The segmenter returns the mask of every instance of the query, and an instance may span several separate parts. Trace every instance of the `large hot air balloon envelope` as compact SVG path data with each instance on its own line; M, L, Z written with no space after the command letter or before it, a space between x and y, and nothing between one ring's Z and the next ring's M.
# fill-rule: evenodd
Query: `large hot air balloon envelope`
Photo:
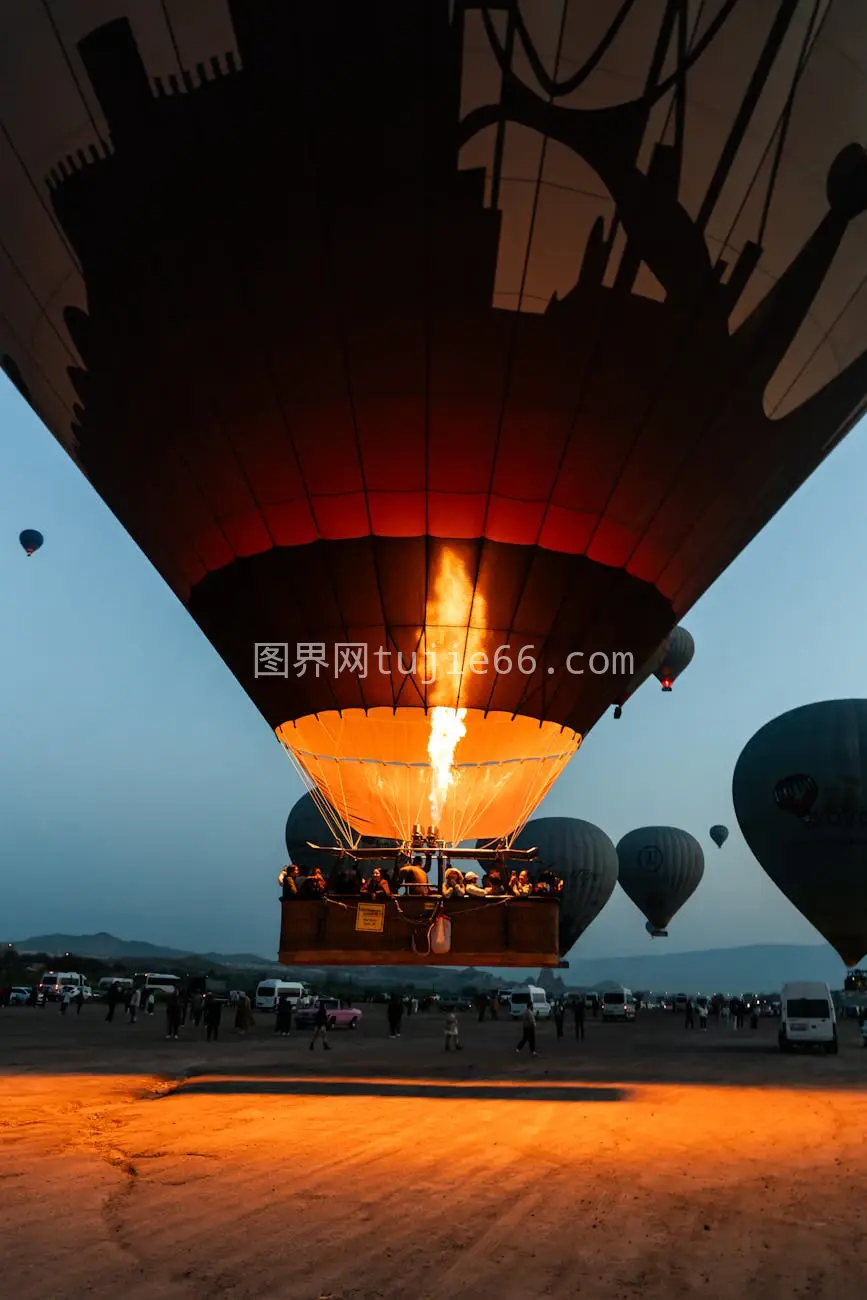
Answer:
M516 848L537 848L540 865L555 872L564 882L561 898L560 927L560 953L565 956L607 903L617 883L618 865L617 853L611 840L600 828L584 820L562 817L533 819L513 841Z
M63 444L180 598L308 776L356 832L405 839L414 821L437 821L446 839L501 835L526 820L593 725L688 610L853 424L867 393L867 159L867 58L861 5L779 0L600 3L298 0L5 0L0 14L0 366Z
M738 823L750 848L771 879L850 966L855 966L867 951L867 700L851 699L812 703L785 713L762 727L745 747L736 764L733 780L733 797Z
M290 811L285 828L285 842L291 861L306 871L318 866L326 876L335 863L335 856L310 848L311 844L325 848L337 845L350 850L356 843L356 838L348 842L342 839L340 819L334 814L327 819L311 793L307 793L298 800ZM362 848L382 848L385 852L382 860L366 860L365 865L365 875L375 866L392 868L400 846L393 840L379 840L372 837L361 837L359 843Z
M627 895L643 914L656 931L666 930L670 921L697 889L704 873L704 854L698 841L685 830L668 826L652 826L635 829L621 839L616 848L619 865L618 881Z
M720 824L716 824L711 827L709 833L711 839L717 847L721 848L726 841L729 835L729 831L727 827Z
M32 529L24 529L19 536L19 542L28 557L41 548L44 542L44 537L39 531Z

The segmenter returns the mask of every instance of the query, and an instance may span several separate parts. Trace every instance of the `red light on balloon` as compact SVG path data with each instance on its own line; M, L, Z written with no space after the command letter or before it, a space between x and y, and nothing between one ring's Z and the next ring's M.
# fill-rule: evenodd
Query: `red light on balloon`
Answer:
M672 680L669 678L663 678L661 684L663 692L671 692L672 688Z

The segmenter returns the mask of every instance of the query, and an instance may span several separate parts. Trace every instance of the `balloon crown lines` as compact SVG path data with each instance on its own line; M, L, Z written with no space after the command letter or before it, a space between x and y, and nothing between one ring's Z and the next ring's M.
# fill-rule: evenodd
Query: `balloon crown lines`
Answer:
M493 653L430 649L414 651L407 655L381 647L373 649L365 642L334 643L333 647L322 643L297 643L294 647L287 643L263 642L254 644L254 674L256 678L288 678L291 672L300 678L309 671L318 678L322 670L337 677L349 675L364 679L376 672L383 676L416 677L425 686L446 678L460 678L470 673L476 676L507 676L513 673L530 677L538 671L539 663L532 644L519 646L499 645ZM634 674L634 655L630 652L597 650L592 652L574 651L565 656L564 666L570 675L616 676L629 680ZM554 664L547 664L547 673L552 676L557 669Z

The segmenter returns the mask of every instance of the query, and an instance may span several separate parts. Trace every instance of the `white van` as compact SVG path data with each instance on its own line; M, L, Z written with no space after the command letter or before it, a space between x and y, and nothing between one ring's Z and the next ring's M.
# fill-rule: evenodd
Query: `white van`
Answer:
M284 996L291 1002L294 1011L303 995L303 986L299 983L284 982L278 979L269 979L260 982L257 987L255 997L255 1009L265 1011L276 1011L279 999Z
M837 1054L838 1042L835 1008L828 985L816 982L794 982L784 985L781 995L781 1021L778 1038L780 1049L786 1053L801 1045L821 1045L826 1052Z
M607 991L602 994L602 1021L635 1021L635 1001L632 991L625 988Z
M522 1017L529 1004L537 1020L551 1017L551 1008L545 990L540 987L531 985L526 987L512 990L510 998L510 1013L513 1018Z
M62 989L66 987L79 988L89 984L86 978L82 973L66 971L47 971L43 974L37 989L37 1000L42 1006L48 1001L55 1001L60 999Z

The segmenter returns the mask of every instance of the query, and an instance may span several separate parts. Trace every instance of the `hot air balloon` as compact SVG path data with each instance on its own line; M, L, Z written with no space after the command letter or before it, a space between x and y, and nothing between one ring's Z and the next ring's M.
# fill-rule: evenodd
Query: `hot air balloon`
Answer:
M621 839L616 849L619 865L619 881L626 894L644 915L655 931L665 932L671 920L696 890L704 873L704 856L699 842L685 830L669 826L636 828Z
M24 529L19 536L19 542L28 557L32 555L42 547L44 540L43 536L39 531L32 529Z
M328 847L336 842L350 852L357 842L365 849L379 849L384 852L380 859L367 860L365 864L368 871L376 867L391 869L400 846L396 841L371 837L356 837L350 842L343 840L341 820L333 811L323 807L321 802L308 792L295 803L288 816L285 831L286 847L291 861L306 871L318 867L327 875L334 863L334 857L328 853L311 848L311 844Z
M744 747L734 770L733 795L737 819L749 847L774 883L852 968L867 951L867 700L851 699L813 703L787 712L762 727Z
M0 179L0 363L182 601L347 831L407 841L417 823L447 842L504 835L525 822L627 680L852 425L866 396L867 160L862 145L867 83L848 54L862 37L858 6L836 6L816 25L813 0L672 7L641 0L604 22L606 6L570 5L564 24L547 0L260 4L247 0L106 0L67 0L38 21L25 3L0 6Z
M615 847L607 835L597 826L579 819L564 817L551 817L531 820L514 840L516 848L537 848L539 863L559 876L564 882L561 900L560 927L560 954L565 956L607 903L617 883L618 861Z
M711 839L716 845L720 849L726 841L729 835L729 829L720 823L711 827L709 833Z
M627 682L625 687L615 699L614 718L620 719L623 707L628 700L651 675L657 676L663 683L663 690L669 690L673 681L685 668L693 657L694 645L691 635L684 629L677 627L665 640L632 678ZM686 648L690 646L686 663L682 662ZM659 676L664 669L665 673L674 675Z
M695 649L693 637L684 627L675 628L666 643L659 663L653 670L654 676L660 681L663 692L670 692L675 681L692 661Z

